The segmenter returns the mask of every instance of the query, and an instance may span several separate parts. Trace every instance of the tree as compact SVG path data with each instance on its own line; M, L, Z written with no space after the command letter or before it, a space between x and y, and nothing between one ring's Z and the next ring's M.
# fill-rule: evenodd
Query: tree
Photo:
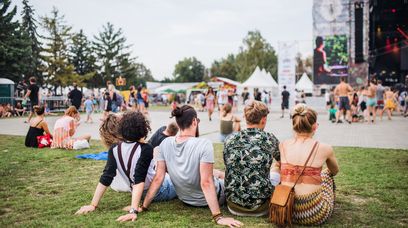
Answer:
M26 38L30 43L30 47L31 55L27 56L28 61L27 62L28 67L24 73L28 77L32 76L36 76L39 81L42 82L42 70L43 68L41 60L41 44L38 38L39 36L37 32L37 24L36 26L37 21L34 17L34 10L27 0L23 0L23 9L21 14L22 20L21 26L23 31Z
M215 76L228 78L233 80L237 80L236 79L238 72L238 68L235 57L233 54L229 54L224 60L224 58L219 61L214 61L212 65L210 70L211 74L211 76Z
M303 58L302 57L301 53L297 53L295 58L296 62L296 71L295 69L296 80L300 79L300 78L305 71L304 62Z
M94 86L96 81L92 79L96 74L96 58L93 53L92 48L92 44L87 38L82 29L81 29L79 33L75 34L72 38L72 44L70 50L70 57L69 59L71 64L73 64L75 71L83 80L87 85L90 89Z
M199 61L194 57L190 57L192 58L185 58L177 63L173 74L175 83L176 82L199 82L203 81L205 74L205 66Z
M108 22L106 26L103 26L103 30L97 35L99 36L94 36L95 40L94 45L94 49L96 53L98 58L99 67L99 71L104 81L100 83L102 84L109 80L112 81L117 77L120 76L127 78L130 74L134 73L134 69L132 64L134 59L130 58L130 53L127 49L131 46L126 45L126 39L123 35L122 29L115 30L114 26Z
M275 51L271 45L263 38L260 32L256 30L257 31L250 31L247 36L243 40L243 46L240 47L240 51L236 58L236 61L238 68L237 80L244 81L250 76L257 66L271 73L276 79L277 75L277 57Z
M22 75L27 71L28 65L27 63L29 62L27 58L31 55L30 44L26 37L21 30L19 22L13 20L17 12L17 7L15 6L10 12L9 9L11 2L10 0L2 0L0 4L0 73L1 77L5 77L10 79L16 82L22 79Z
M81 78L75 71L75 67L69 63L69 54L68 43L71 39L71 27L65 24L64 17L59 15L59 11L55 8L53 8L51 17L42 17L42 25L47 33L44 37L45 40L44 57L46 68L46 73L45 78L46 82L54 87L54 91L58 86L63 87L70 85L75 82L80 86L84 86L84 78Z

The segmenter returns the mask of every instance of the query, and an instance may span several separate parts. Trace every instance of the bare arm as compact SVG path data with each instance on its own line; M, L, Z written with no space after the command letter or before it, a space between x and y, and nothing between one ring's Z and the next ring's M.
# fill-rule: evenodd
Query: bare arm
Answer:
M208 205L210 209L213 216L221 214L220 208L218 202L216 190L214 183L213 174L213 165L214 164L210 163L201 162L200 165L200 177L201 181L200 184ZM226 217L221 216L220 218L215 221L218 225L222 225L232 227L239 227L243 225L241 222L232 218Z
M166 165L165 161L157 161L157 168L156 173L152 181L150 186L143 203L143 208L148 208L157 192L160 188L164 180L166 172Z
M326 161L327 166L333 176L337 175L338 171L339 173L339 168L336 157L335 156L333 149L330 145L329 148L329 155Z
M83 214L94 211L98 205L107 188L108 187L100 183L98 183L97 187L94 194L91 204L82 207L74 214L78 215Z
M24 97L25 100L31 93L31 90L27 90L27 92L25 96Z
M45 122L42 123L43 130L44 128L45 133L51 135L52 138L52 135L50 131L49 132L48 124Z
M137 208L139 204L143 193L144 187L144 182L142 182L135 185L133 185L132 191L131 208L137 209ZM137 214L132 213L128 213L128 214L119 217L116 221L124 222L125 221L135 221L137 218Z

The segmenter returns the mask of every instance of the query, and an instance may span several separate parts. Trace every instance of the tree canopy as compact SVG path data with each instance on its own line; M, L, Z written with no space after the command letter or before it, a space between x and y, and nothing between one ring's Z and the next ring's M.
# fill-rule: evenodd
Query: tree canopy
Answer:
M203 81L205 74L205 66L198 60L194 57L189 57L191 58L185 58L177 63L173 74L175 83L176 82L199 82Z

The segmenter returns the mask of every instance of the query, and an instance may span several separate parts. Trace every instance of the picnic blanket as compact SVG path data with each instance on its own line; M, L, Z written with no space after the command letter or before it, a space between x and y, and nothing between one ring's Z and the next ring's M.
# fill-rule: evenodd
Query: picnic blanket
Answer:
M76 158L81 159L85 159L102 160L107 160L108 158L108 152L100 152L102 153L92 154L83 154L75 156Z

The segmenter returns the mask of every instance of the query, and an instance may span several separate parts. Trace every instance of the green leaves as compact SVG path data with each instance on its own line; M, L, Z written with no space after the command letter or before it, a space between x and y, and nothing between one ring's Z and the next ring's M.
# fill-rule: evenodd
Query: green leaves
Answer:
M199 82L203 81L205 74L205 66L198 60L194 57L189 57L191 58L185 58L177 63L173 74L175 83L176 82Z

